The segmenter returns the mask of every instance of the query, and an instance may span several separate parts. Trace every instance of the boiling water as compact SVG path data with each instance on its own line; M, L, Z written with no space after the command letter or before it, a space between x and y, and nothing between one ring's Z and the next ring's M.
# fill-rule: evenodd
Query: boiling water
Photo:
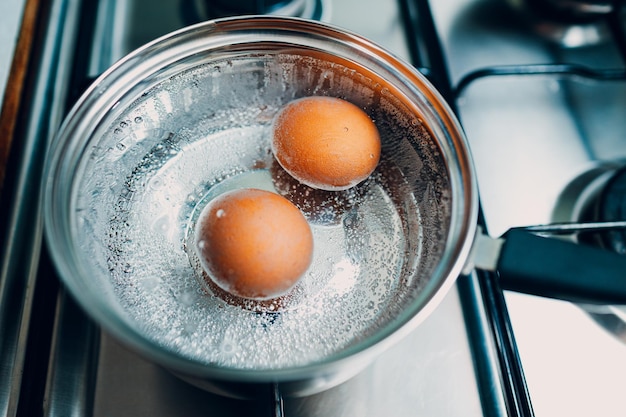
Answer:
M426 283L436 262L446 215L437 205L446 206L446 179L435 171L443 164L430 156L422 161L417 153L419 146L434 147L424 137L424 129L415 122L399 123L380 111L376 120L383 140L383 156L377 169L368 180L349 190L334 193L314 190L292 180L276 163L270 151L270 123L281 101L248 104L242 108L237 105L244 92L229 95L235 102L214 111L210 109L216 86L205 82L207 92L163 87L148 96L105 132L78 169L74 208L77 245L92 269L87 287L108 301L115 313L149 340L164 349L205 364L242 369L270 369L312 364L369 337L395 318ZM203 207L214 197L230 189L243 187L263 188L284 195L300 208L311 225L314 237L313 263L291 294L273 302L258 304L233 299L206 284L206 277L191 246L194 223ZM205 99L206 117L191 119L198 98ZM241 89L250 92L252 87L242 82ZM360 88L351 77L349 88ZM435 151L429 148L424 155L433 155Z
M269 368L311 363L341 350L370 332L382 313L388 311L401 284L408 249L403 223L385 188L376 181L378 174L355 189L337 193L316 191L288 181L269 153L268 126L236 128L214 134L188 147L173 146L172 137L159 144L127 180L126 188L132 195L125 196L110 224L111 231L107 246L110 253L109 265L115 291L126 311L158 343L191 358L228 367ZM202 207L216 196L231 188L253 187L278 192L292 198L308 219L314 235L314 255L312 265L291 294L276 302L257 306L226 300L205 284L205 277L189 245L194 223Z

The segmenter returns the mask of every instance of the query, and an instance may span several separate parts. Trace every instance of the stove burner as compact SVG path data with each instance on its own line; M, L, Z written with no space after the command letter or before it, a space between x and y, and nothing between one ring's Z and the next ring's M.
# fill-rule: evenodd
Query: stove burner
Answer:
M553 212L553 222L616 222L626 220L626 161L613 161L599 164L584 172L573 180L564 190L558 199L557 204ZM598 324L622 342L626 344L626 306L598 305L579 305L583 310ZM626 228L610 228L609 229L590 233L580 233L574 238L582 244L588 244L597 246L620 253L626 254Z
M626 161L615 161L597 164L571 181L560 195L552 215L552 221L556 223L572 223L571 229L579 235L572 237L581 243L593 245L622 254L626 254L626 230L622 225L626 220Z
M603 189L597 202L596 216L598 221L620 221L626 219L626 167L617 171L610 179ZM626 230L622 229L616 229L599 234L599 238L602 246L621 254L626 254Z
M588 23L595 21L604 17L613 11L617 5L615 0L526 0L525 2L531 12L537 16L541 16L553 21L574 24Z
M240 15L254 15L265 14L282 16L297 17L315 20L326 20L327 7L324 0L193 0L198 20L205 20L214 18L225 17Z
M621 0L508 0L509 4L515 9L522 14L535 32L544 38L557 43L565 47L580 47L601 43L608 39L610 32L605 19L612 13L616 12Z

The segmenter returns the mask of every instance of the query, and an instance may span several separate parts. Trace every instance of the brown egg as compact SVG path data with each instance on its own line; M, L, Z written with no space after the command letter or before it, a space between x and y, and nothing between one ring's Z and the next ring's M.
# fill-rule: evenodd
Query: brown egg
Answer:
M263 300L275 298L285 294L295 285L308 268L312 260L313 248L313 236L308 223L298 208L282 196L268 191L256 189L240 189L224 193L217 197L206 206L198 219L195 235L195 244L201 263L207 274L217 286L231 294L248 299Z
M381 151L381 143L379 133L375 125L366 113L354 104L338 98L317 96L313 96L292 101L283 107L274 118L272 133L272 150L277 160L286 171L295 178L310 187L332 191L348 189L367 178L377 166Z

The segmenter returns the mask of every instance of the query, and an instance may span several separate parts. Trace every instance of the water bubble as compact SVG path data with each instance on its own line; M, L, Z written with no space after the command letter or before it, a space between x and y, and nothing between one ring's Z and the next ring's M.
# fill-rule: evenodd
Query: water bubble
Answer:
M150 292L155 290L159 285L160 283L158 278L156 277L145 277L140 283L141 287L145 290Z
M181 294L179 298L181 303L186 306L191 306L194 302L196 298L196 297L194 293L189 291L186 291Z
M187 334L193 334L196 330L198 328L198 324L196 322L192 321L186 321L183 325L183 332Z
M143 120L141 116L137 116L136 118L135 116L135 120L134 118L135 123L141 123Z
M153 223L152 228L155 232L159 233L163 233L167 232L170 226L170 221L169 216L165 215L156 219Z
M165 184L163 180L161 178L157 177L155 177L149 182L149 186L153 189L155 190L159 190L163 188Z

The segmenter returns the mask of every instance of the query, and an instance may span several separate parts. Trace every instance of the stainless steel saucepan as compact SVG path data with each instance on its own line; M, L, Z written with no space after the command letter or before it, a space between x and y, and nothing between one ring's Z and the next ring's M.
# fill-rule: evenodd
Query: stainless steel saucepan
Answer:
M272 17L241 17L202 23L165 36L125 57L93 83L71 110L51 147L46 173L45 220L47 241L59 273L70 292L93 319L122 342L189 381L213 391L246 397L257 383L278 382L285 395L306 395L326 389L354 375L380 353L420 323L437 305L460 274L477 264L500 269L512 288L558 296L568 296L560 275L545 284L545 272L554 270L532 256L540 256L554 241L515 231L505 240L490 239L477 232L478 192L471 158L460 124L439 94L418 71L366 39L328 25L299 19ZM203 272L189 247L194 223L204 204L225 191L242 187L264 188L287 196L302 210L311 225L315 243L313 264L293 292L274 303L246 304L221 295L204 283ZM270 125L275 112L290 100L313 95L338 96L365 109L379 129L383 143L381 162L371 177L352 189L339 192L315 191L295 182L275 163L269 144ZM624 284L610 283L601 285L573 286L573 299L589 294L603 303L626 299ZM559 247L557 253L578 277L578 255ZM619 257L607 261L620 274L625 262ZM528 284L524 277L539 272L540 280ZM529 262L534 271L522 270Z

